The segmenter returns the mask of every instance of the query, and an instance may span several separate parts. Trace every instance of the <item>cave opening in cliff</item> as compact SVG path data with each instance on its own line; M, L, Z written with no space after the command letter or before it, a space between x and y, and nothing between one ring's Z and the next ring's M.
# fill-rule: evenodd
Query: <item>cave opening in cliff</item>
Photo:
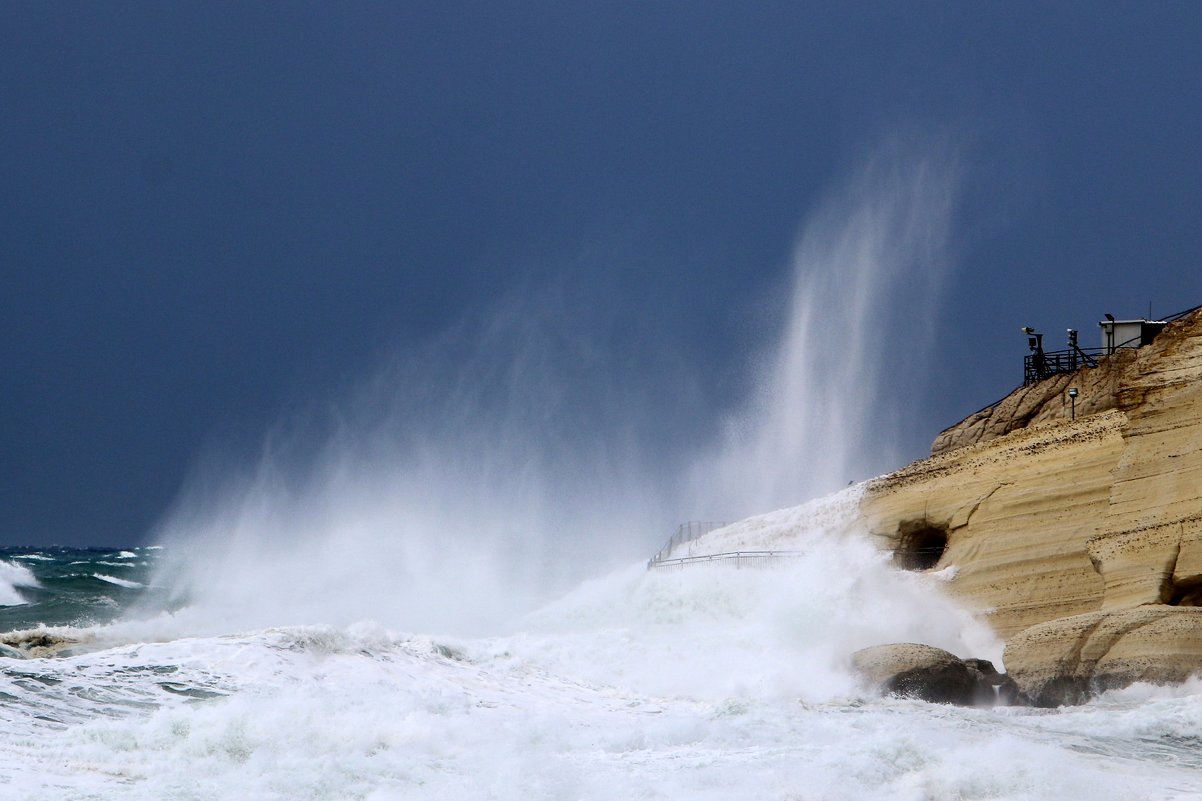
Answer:
M898 543L893 555L893 562L902 569L918 571L930 569L938 564L946 550L948 538L946 528L934 525L927 521L903 523L899 528Z
M1180 580L1170 580L1168 588L1166 603L1170 605L1195 607L1202 606L1202 576L1195 576Z

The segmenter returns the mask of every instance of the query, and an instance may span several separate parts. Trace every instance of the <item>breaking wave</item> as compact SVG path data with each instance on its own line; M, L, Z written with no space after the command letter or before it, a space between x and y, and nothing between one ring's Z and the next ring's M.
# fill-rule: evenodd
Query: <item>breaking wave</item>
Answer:
M22 587L29 588L40 586L28 567L7 561L0 560L0 606L13 606L27 603L26 599L17 589Z

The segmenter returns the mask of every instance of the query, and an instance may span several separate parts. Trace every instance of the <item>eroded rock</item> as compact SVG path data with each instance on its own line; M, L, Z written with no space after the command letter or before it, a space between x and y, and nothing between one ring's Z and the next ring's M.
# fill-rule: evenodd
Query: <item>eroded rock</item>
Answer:
M1137 356L1136 350L1120 350L1100 362L1099 367L1080 370L1076 373L1054 375L1035 384L1018 388L996 403L977 412L939 434L932 445L932 456L959 448L994 440L1013 431L1052 422L1069 421L1073 416L1082 417L1117 408L1119 404L1118 391ZM1070 385L1079 391L1075 410L1065 394Z
M990 610L990 621L1004 638L1040 623L1097 611L1113 611L1151 604L1202 605L1202 314L1201 310L1168 325L1152 344L1106 358L1101 365L1016 390L990 411L988 432L959 438L957 447L937 445L938 454L869 483L859 510L870 531L899 564L912 561L914 527L945 531L946 544L937 566L956 568L948 589L975 605ZM1081 388L1073 421L1064 390L1069 385ZM975 414L950 430L975 431L981 422Z
M1038 624L1012 637L1006 645L1005 658L1009 672L1024 697L1037 706L1050 707L1082 703L1099 692L1124 687L1134 683L1176 684L1202 671L1202 608L1149 605L1124 610L1091 613Z
M941 571L946 590L983 613L999 635L1008 639L1005 664L1023 692L1041 706L1080 702L1100 690L1140 681L1179 683L1202 668L1202 310L1198 310L1168 325L1151 345L1114 354L1097 366L1017 389L1004 400L950 428L936 439L933 456L868 483L860 502L859 519L899 568ZM1077 387L1076 420L1065 390Z
M998 673L990 661L978 659L961 659L945 650L918 643L897 643L870 647L856 652L851 657L852 666L865 682L889 694L931 702L970 706L992 706L998 702L1011 703L1014 699L1013 685L1005 675Z

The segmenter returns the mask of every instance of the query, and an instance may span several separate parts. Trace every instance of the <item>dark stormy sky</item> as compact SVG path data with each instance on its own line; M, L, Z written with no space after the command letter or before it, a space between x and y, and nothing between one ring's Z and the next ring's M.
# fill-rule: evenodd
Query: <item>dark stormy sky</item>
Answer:
M345 416L382 393L373 381L405 385L404 425L421 429L424 413L442 421L457 394L437 385L500 382L494 369L514 337L489 335L500 308L571 334L572 346L538 351L567 384L550 391L584 409L597 402L597 382L630 389L620 410L652 452L682 454L747 399L756 354L779 333L796 240L816 207L885 142L915 138L959 165L953 262L935 306L914 309L933 333L923 388L901 409L900 458L918 458L937 431L1005 393L1021 378L1022 324L1044 328L1055 345L1070 325L1092 346L1101 314L1160 316L1202 303L1202 5L1195 3L643 2L439 3L0 3L0 541L9 544L137 543L149 539L201 462L253 463L281 421ZM822 346L836 362L847 335L835 332ZM885 352L910 339L903 326L878 343ZM486 392L466 424L488 426ZM602 438L614 410L591 417Z

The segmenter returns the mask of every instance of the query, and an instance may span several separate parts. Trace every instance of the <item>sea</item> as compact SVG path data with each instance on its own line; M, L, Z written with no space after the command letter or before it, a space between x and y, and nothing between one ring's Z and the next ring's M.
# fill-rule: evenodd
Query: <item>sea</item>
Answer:
M961 708L881 695L849 674L846 658L854 649L882 642L921 641L1000 661L1000 645L977 610L963 608L945 593L948 575L900 572L866 540L811 505L750 519L689 544L692 553L790 546L780 558L701 563L651 569L642 561L596 575L486 634L466 635L396 628L382 598L379 615L344 624L282 617L279 625L243 627L201 615L204 595L190 601L164 584L173 545L108 549L6 548L0 551L0 799L145 799L149 801L471 799L628 799L828 801L1202 799L1202 682L1176 687L1134 686L1073 708Z

